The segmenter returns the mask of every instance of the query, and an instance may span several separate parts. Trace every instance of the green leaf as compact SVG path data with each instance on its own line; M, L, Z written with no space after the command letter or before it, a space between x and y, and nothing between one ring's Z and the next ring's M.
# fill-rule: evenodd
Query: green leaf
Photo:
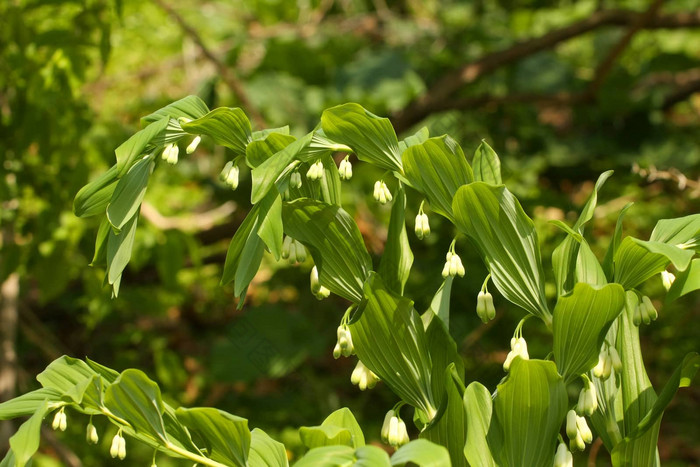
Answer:
M404 466L410 462L422 467L447 467L451 466L449 453L445 447L433 443L424 439L416 439L398 449L391 457L391 466Z
M157 384L148 378L142 371L135 369L126 369L106 390L104 403L107 409L118 417L128 422L137 433L145 434L163 443L168 442L162 415L165 409L162 401L160 389Z
M76 216L83 218L105 213L108 204L117 185L118 175L118 170L116 164L107 171L94 180L83 187L79 190L74 199L73 206L73 210Z
M432 311L428 310L421 318L424 325L431 361L431 372L432 394L434 395L436 405L442 404L445 392L446 369L451 366L454 368L450 374L464 387L464 364L462 358L458 352L456 343L449 333L447 327L444 322L435 315Z
M256 141L265 139L269 135L275 133L275 134L288 135L290 134L290 130L289 125L286 125L281 127L271 128L255 131L252 134L252 140Z
M419 436L440 445L447 447L453 467L467 466L464 450L467 434L467 424L465 407L463 403L464 385L453 363L445 369L442 380L446 383L443 386L446 397L442 397L442 402L434 420L422 432ZM438 324L443 325L439 320L435 320Z
M235 155L246 155L246 145L252 140L252 130L250 122L244 112L239 108L228 108L222 107L211 111L205 115L197 119L181 124L182 129L189 133L199 135L206 135L212 138L216 144L222 145L232 150Z
M315 448L307 452L298 462L293 465L296 467L313 467L336 466L343 466L352 465L355 459L353 447L341 445L334 445Z
M95 249L90 266L106 265L107 251L107 247L111 225L105 215L101 221L96 236L95 245Z
M44 388L48 388L56 390L62 393L66 393L78 384L90 379L96 374L86 363L81 360L66 356L63 356L50 363L44 371L37 375L36 379L41 383Z
M341 408L328 416L320 426L308 427L300 427L299 434L302 442L307 448L312 449L317 447L333 445L346 445L354 448L358 448L365 445L364 435L360 427L352 413L348 408Z
M557 437L568 408L568 399L563 378L559 375L553 362L538 360L524 360L517 356L512 363L509 376L504 383L499 384L494 402L494 409L503 438L503 444L500 456L503 466L512 466L552 467L554 457Z
M598 197L598 193L607 180L613 175L614 171L612 170L608 170L600 175L588 200L574 226L574 230L578 231L579 233L583 233L583 228L593 217L595 209L597 205Z
M618 248L622 240L622 223L627 210L631 208L634 203L628 203L623 207L618 216L614 233L607 250L603 261L602 266L608 280L612 280L614 277L614 258Z
M353 316L349 325L356 353L360 360L406 402L422 410L431 418L435 412L435 405L431 383L431 366L428 342L421 319L413 308L413 303L408 299L391 294L376 273L370 273L364 287L364 299L362 305Z
M693 259L687 269L678 273L671 287L668 292L666 300L668 301L672 301L693 291L700 289L700 259Z
M625 300L624 289L618 284L610 284L600 288L595 288L585 283L577 283L570 294L559 298L553 313L553 347L554 357L560 374L569 381L592 369L597 362L600 350L609 328L613 322L620 314L624 306Z
M529 312L541 318L547 323L551 321L551 316L547 306L544 290L544 281L537 234L532 221L524 212L518 200L503 186L492 186L482 182L474 182L459 189L454 197L453 206L457 227L464 233L469 236L478 247L492 276L493 282L504 297Z
M248 460L250 467L287 467L289 464L287 457L286 450L283 444L274 440L262 430L256 428L251 431L251 442Z
M95 372L100 375L109 383L113 383L119 376L119 372L116 371L101 364L86 358L85 363Z
M423 143L429 138L429 130L427 127L423 127L412 135L408 136L403 140L398 143L399 150L402 155L408 147L409 147Z
M165 117L171 118L176 120L182 117L190 119L197 119L207 114L209 110L205 103L197 96L191 95L172 103L160 109L153 113L141 118L141 125L148 125Z
M385 451L378 447L373 445L367 445L356 449L355 453L356 461L353 465L353 467L391 467L391 464L389 456Z
M320 181L320 194L321 200L329 204L341 205L341 182L338 169L333 158L331 156L329 152L321 158L324 168L324 173L322 178Z
M295 137L289 135L278 133L270 133L264 139L254 140L246 145L246 161L249 167L253 168L257 167L275 154L281 151L295 141Z
M116 164L118 177L120 178L127 173L136 159L143 155L147 147L155 137L165 130L168 125L169 119L163 118L150 125L131 136L128 140L121 144L115 151L117 162Z
M433 210L451 220L453 216L453 198L458 188L473 181L472 171L459 145L451 137L445 136L431 138L421 144L411 146L407 148L402 157L404 165L405 174L411 185L424 194L428 199Z
M633 288L662 271L671 263L680 271L686 270L694 254L694 250L685 250L669 244L656 241L644 241L630 237L625 237L615 255L614 266L615 281L621 284L627 289Z
M123 271L130 260L135 236L137 228L138 214L137 212L123 227L119 234L115 234L114 231L110 231L107 243L107 277L108 283L112 285L117 284L117 288Z
M221 281L221 285L227 284L234 279L239 266L242 253L249 237L258 233L252 229L257 225L260 209L260 205L254 205L246 217L236 231L229 245L226 257Z
M145 157L134 164L131 168L118 182L106 211L109 222L119 232L123 227L136 213L139 209L145 195L150 175L153 171L155 164L152 157Z
M206 446L208 457L215 461L229 465L230 464L243 467L247 466L247 460L251 442L251 434L248 428L248 420L213 408L177 408L176 413L177 419L182 423L192 432L198 433Z
M260 226L257 233L260 238L265 243L277 261L280 259L283 241L282 204L282 197L277 193L273 193L272 202L263 200L261 210L265 212L264 216L261 212L262 219L260 222Z
M395 200L392 207L391 215L384 252L381 259L378 272L382 277L387 287L390 291L399 295L403 295L404 287L409 275L413 260L413 254L411 250L405 226L405 213L406 201L405 190L400 184L395 194Z
M363 285L372 267L371 259L364 245L363 239L355 222L343 209L338 206L307 199L300 199L283 205L283 219L285 232L306 246L310 251L319 272L320 283L334 293L354 302L361 301Z
M444 324L446 329L449 329L450 302L451 288L454 280L454 276L448 276L441 285L433 298L429 310L439 317Z
M500 445L491 446L487 439L491 425L493 408L491 395L486 387L480 383L475 381L468 386L464 392L463 403L466 409L467 435L466 443L464 449L464 454L468 463L473 466L494 467L498 466L492 454L492 449L498 453L501 449Z
M27 416L31 415L46 402L52 409L54 405L50 404L61 401L61 392L56 389L46 387L38 389L9 400L0 404L0 420L7 420L19 417Z
M596 286L602 286L608 283L604 272L597 258L586 241L582 239L578 253L576 264L576 278L577 282L581 282Z
M473 160L474 180L484 182L493 185L498 185L502 184L501 169L501 163L495 151L487 144L485 140L483 140L475 152Z
M274 154L252 170L252 181L251 202L254 204L262 200L273 187L278 178L285 170L289 164L293 162L304 148L308 146L314 133L310 133L305 136L291 143L283 149Z
M358 104L354 103L348 103L325 110L321 116L321 125L324 132L331 140L350 146L360 160L370 162L383 169L402 172L401 154L396 134L388 118L381 118L371 113Z
M40 444L40 437L41 425L44 418L49 410L48 402L45 402L40 405L29 419L23 423L14 435L9 440L10 447L15 457L15 467L24 467L36 452Z
M650 241L662 242L672 245L682 245L688 243L696 243L700 230L700 214L694 214L685 217L659 220L651 234Z

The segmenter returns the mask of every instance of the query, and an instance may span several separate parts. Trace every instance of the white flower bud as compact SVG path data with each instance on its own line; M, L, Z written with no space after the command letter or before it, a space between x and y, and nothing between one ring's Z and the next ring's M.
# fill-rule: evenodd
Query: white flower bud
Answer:
M608 350L609 355L611 360L612 366L616 373L620 373L622 370L622 363L619 355L615 348L611 345Z
M572 439L570 439L570 441L569 446L571 451L583 451L585 448L585 444L580 433L577 432L576 436Z
M662 271L661 273L662 283L664 287L667 291L670 290L670 289L673 284L675 280L675 275L667 271Z
M191 143L187 146L186 151L187 154L192 154L196 149L201 141L201 136L198 135L193 139Z
M319 160L310 166L309 170L308 170L306 175L308 180L313 181L319 180L323 177L324 169L323 163Z
M476 310L477 314L483 323L487 323L489 321L488 314L486 307L485 293L482 291L480 291L477 297L477 303Z
M119 451L121 443L120 441L121 437L120 432L118 432L113 438L110 449L110 457L115 458L119 455Z
M176 143L171 143L166 145L162 153L161 157L168 163L174 166L178 161L179 148Z
M126 456L126 446L125 439L124 437L120 437L118 449L118 456L120 460L124 460Z
M511 340L511 350L508 355L503 365L504 371L508 371L515 357L520 357L525 360L529 360L529 356L527 348L527 344L524 338L520 337Z
M61 420L61 416L63 409L62 409L55 413L52 424L52 429L54 430L58 430L60 426Z
M340 346L337 342L336 344L333 351L333 355L334 359L338 359L341 355L342 354Z
M646 313L650 321L655 321L658 317L658 312L651 301L648 296L642 296L642 303L645 308ZM648 324L645 320L645 324Z
M302 243L298 241L295 240L296 256L296 260L300 263L302 263L306 261L307 257L306 249Z
M599 360L593 371L594 376L602 380L606 380L610 376L612 363L609 354L607 350L604 350L599 353Z
M597 396L595 387L590 380L586 380L584 387L581 391L579 397L577 408L577 412L582 415L586 415L590 416L596 411L598 406L597 401Z
M90 422L87 426L86 431L86 441L90 444L97 444L99 440L99 437L96 429L94 425Z
M635 308L633 316L633 324L636 326L640 326L643 318L642 315L642 307L640 302Z
M393 199L392 195L390 191L383 180L375 181L373 196L376 201L383 205L389 202Z
M573 467L573 458L572 454L568 450L564 443L560 443L557 449L554 460L554 467Z
M289 236L285 236L282 247L281 254L281 258L284 259L288 259L290 256L292 243L293 239Z
M593 438L592 433L587 423L585 418L580 416L576 416L576 426L579 434L584 442L584 443L589 444L591 443Z
M325 287L321 285L319 279L318 270L316 266L311 269L310 284L311 290L315 297L320 300L326 298L330 295L330 291Z
M398 447L409 442L409 439L406 426L402 419L395 416L391 418L389 425L389 429L387 439L389 444L394 447Z
M341 353L343 356L348 357L354 353L354 348L352 340L352 336L350 331L347 325L343 324L338 327L337 332L338 345Z
M368 388L373 388L376 384L378 380L378 377L362 363L359 359L357 364L351 375L351 383L358 386L360 390L364 391Z
M233 161L229 161L225 166L219 176L220 180L230 187L234 190L238 188L239 182L239 168Z
M385 183L383 182L382 182L384 194L387 201L387 202L391 202L393 199L393 197L389 189Z
M385 416L383 424L381 430L381 439L383 443L388 443L389 435L391 424L392 419L396 418L394 410L392 409L387 412Z
M342 180L350 180L353 174L352 171L352 165L349 160L349 156L347 156L340 162L339 171L339 175Z
M566 434L570 440L575 438L578 432L577 423L577 416L576 411L572 409L567 412L566 423Z
M302 187L302 181L301 174L297 171L293 171L290 177L290 182L289 184L291 188L295 188L298 189Z

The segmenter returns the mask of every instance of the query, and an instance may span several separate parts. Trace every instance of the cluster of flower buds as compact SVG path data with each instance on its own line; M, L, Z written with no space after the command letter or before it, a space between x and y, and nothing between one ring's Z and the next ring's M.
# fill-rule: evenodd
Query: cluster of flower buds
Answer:
M163 151L161 156L163 160L172 165L174 165L178 162L179 148L176 143L171 143L166 145Z
M375 181L373 196L376 201L383 205L387 203L392 201L393 197L385 182L383 180Z
M611 374L611 370L614 369L616 373L620 373L622 369L622 362L616 349L612 346L605 344L599 355L599 359L598 364L594 367L593 372L594 376L603 380L606 380Z
M358 386L360 390L364 391L364 390L373 388L379 380L378 376L374 373L368 368L359 360L357 364L351 375L351 383Z
M596 411L598 407L596 390L594 385L584 374L584 386L580 392L576 410L578 414L591 416Z
M349 156L347 156L340 162L339 169L339 175L342 180L350 180L353 174L352 171L352 165L349 160Z
M308 180L313 181L319 180L323 177L324 169L323 163L319 160L312 164L306 174Z
M316 298L320 300L327 298L330 294L330 290L320 284L318 270L316 266L314 266L311 271L310 276L310 287L312 292Z
M97 444L99 440L99 437L96 428L92 423L92 421L90 421L86 429L86 441L90 444Z
M187 154L192 154L196 149L201 141L201 136L198 135L193 139L191 143L187 146L186 151Z
M661 274L662 283L664 287L667 291L670 290L670 289L673 284L675 280L675 276L673 273L666 271L662 271Z
M635 312L633 318L633 323L638 327L642 322L647 325L658 318L658 313L648 296L643 296L641 300L636 307Z
M236 190L238 186L239 182L239 169L237 165L233 161L229 161L225 166L221 172L219 177L221 181L230 187L234 190Z
M354 348L350 331L346 324L341 324L337 329L337 342L333 352L334 359L338 359L341 355L347 357L354 354Z
M420 208L415 220L415 233L418 239L422 240L430 235L431 231L427 214L424 213L423 208L423 204L421 204Z
M52 424L52 429L57 430L65 431L67 427L67 419L64 408L61 408L55 415Z
M491 320L495 318L496 311L495 308L492 295L487 291L485 293L482 289L479 293L477 297L477 306L476 308L477 314L484 324Z
M291 188L295 188L297 189L301 188L302 184L302 180L301 175L299 172L295 170L291 175L290 178L289 185Z
M302 243L296 240L291 238L290 236L286 236L284 240L281 253L281 258L288 260L289 264L294 264L298 262L302 263L306 261L307 256L306 249Z
M527 343L523 337L513 337L510 342L511 350L508 354L503 366L504 371L508 371L515 357L520 357L525 360L529 360L529 356L527 348Z
M126 445L125 440L120 429L113 439L111 445L110 450L110 454L112 458L118 458L122 461L126 456Z
M573 457L571 453L563 442L558 445L554 460L554 467L573 467Z
M463 265L460 257L451 249L446 255L446 261L442 271L442 277L446 278L449 276L454 276L458 275L462 278L465 274L465 269Z
M405 423L393 409L387 412L381 430L381 441L394 447L398 447L408 443L410 441Z
M571 451L582 451L585 449L585 445L591 443L593 438L592 433L584 417L577 415L576 411L572 409L567 413L566 424L566 432L570 442L570 447Z

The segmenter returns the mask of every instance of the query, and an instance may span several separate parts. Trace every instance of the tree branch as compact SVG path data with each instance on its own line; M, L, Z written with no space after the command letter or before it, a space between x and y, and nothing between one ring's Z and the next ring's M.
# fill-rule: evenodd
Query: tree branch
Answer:
M196 213L183 217L165 217L152 205L146 202L142 203L141 212L144 218L150 222L160 230L169 230L173 229L185 232L196 232L208 230L220 223L229 216L236 210L236 203L229 201L209 211L202 213Z
M263 129L266 125L264 118L252 104L247 95L242 85L231 69L215 55L212 51L207 48L202 39L195 29L186 22L182 16L163 0L153 0L155 4L165 11L168 15L172 17L186 35L190 37L201 51L204 56L215 66L222 79L232 91L235 97L239 100L241 105L251 117L257 126Z
M553 47L562 42L605 26L631 26L641 23L640 29L684 28L700 26L700 10L690 13L677 13L650 18L645 24L643 20L645 14L627 10L603 10L595 12L589 16L570 25L550 32L542 36L520 42L504 50L489 54L450 73L430 87L425 94L391 117L397 132L405 130L435 111L454 108L455 99L451 97L457 90L504 66Z

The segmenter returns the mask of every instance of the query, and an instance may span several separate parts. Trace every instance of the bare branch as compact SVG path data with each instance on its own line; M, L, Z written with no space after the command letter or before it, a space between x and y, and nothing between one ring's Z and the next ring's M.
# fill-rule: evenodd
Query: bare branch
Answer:
M165 217L152 205L146 202L142 203L141 214L146 219L161 230L180 230L184 232L196 232L208 230L220 223L236 211L236 203L229 201L209 211L181 217Z

